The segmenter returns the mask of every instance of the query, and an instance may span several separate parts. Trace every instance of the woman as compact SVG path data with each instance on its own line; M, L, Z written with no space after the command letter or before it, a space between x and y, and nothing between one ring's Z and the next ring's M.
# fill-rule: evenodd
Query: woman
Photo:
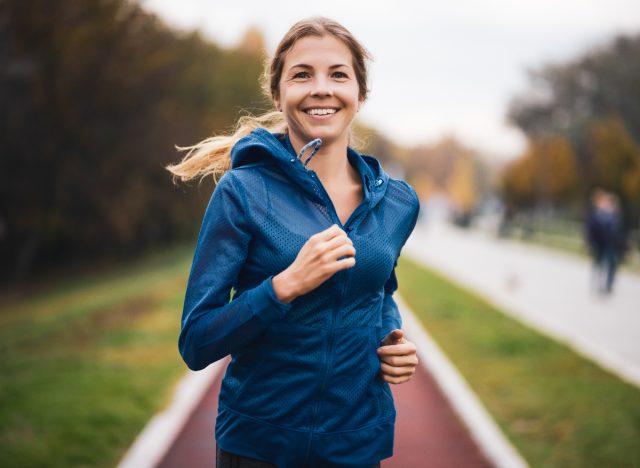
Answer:
M395 409L389 383L403 383L411 377L418 362L414 345L403 337L400 314L391 294L398 288L394 269L401 250L417 221L419 200L410 184L389 177L376 159L349 148L351 124L367 95L367 52L343 26L325 18L314 18L296 23L283 38L265 72L263 85L278 110L261 117L240 119L235 135L214 137L192 147L182 163L168 168L183 180L222 173L204 216L186 291L179 346L182 357L190 368L197 371L230 354L231 360L222 383L216 427L219 466L327 467L332 466L372 467L392 455ZM230 289L236 292L229 303Z

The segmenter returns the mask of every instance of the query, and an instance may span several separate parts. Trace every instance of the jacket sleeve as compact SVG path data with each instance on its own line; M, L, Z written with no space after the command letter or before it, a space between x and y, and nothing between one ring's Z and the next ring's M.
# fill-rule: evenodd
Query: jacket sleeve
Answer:
M378 340L382 342L387 335L392 331L396 329L402 329L402 319L397 305L393 297L393 293L399 288L395 271L400 253L395 260L391 274L384 287L384 296L382 312L382 322L381 335ZM409 228L402 244L401 251L416 225L420 210L419 200L412 188L415 199L414 210Z
M272 284L272 276L267 277L261 283L229 301L231 289L236 283L239 272L246 259L251 236L245 192L233 173L227 172L220 179L206 209L196 246L192 265L187 285L178 344L180 354L189 368L193 370L200 370L229 354L237 351L248 345L266 329L270 323L283 317L292 305L280 302L275 294Z

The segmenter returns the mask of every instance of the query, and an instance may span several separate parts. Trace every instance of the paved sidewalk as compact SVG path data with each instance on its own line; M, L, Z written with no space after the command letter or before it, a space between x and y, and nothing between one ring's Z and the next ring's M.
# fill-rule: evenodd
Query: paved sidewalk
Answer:
M438 270L458 283L475 291L508 313L543 332L566 343L577 351L597 362L631 383L640 386L640 276L622 272L617 276L613 296L605 298L595 296L589 290L590 264L587 260L512 241L498 240L487 235L465 231L442 224L430 225L419 223L404 248L403 254Z
M392 386L397 411L397 415L394 456L382 462L381 466L387 468L478 468L490 466L471 439L435 383L433 378L421 367L409 383ZM187 467L192 468L210 468L215 466L215 441L214 437L215 417L217 410L217 397L223 372L220 372L210 390L196 407L188 421L158 467L163 468Z

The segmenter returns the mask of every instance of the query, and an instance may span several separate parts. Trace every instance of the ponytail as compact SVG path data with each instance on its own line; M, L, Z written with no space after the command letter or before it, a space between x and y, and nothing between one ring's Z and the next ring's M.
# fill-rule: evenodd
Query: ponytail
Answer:
M173 174L173 181L176 185L178 180L186 182L199 177L199 183L208 176L212 176L216 184L220 178L231 166L230 152L233 147L238 140L247 135L257 128L261 127L273 132L284 132L286 127L282 114L276 110L258 116L246 115L240 117L232 134L212 136L194 145L185 147L175 146L180 151L189 151L180 162L164 167Z

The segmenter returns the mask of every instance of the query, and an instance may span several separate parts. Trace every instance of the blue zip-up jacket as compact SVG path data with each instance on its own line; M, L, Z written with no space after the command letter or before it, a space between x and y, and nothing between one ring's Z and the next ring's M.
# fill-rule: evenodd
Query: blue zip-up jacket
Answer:
M178 347L189 368L197 371L230 354L232 358L222 382L216 424L216 440L222 450L274 463L281 467L367 467L393 454L395 409L390 386L381 377L377 349L387 333L402 326L401 316L391 294L397 289L395 269L400 252L416 223L420 206L417 194L408 183L388 177L376 158L347 149L348 162L357 169L363 184L363 200L343 226L330 199L315 171L309 170L297 156L287 136L259 128L237 142L231 152L231 169L220 178L205 212L188 281ZM341 270L313 290L287 304L280 301L273 291L272 278L292 264L307 239L336 223L352 240L356 253L356 266ZM230 302L230 289L236 290Z

